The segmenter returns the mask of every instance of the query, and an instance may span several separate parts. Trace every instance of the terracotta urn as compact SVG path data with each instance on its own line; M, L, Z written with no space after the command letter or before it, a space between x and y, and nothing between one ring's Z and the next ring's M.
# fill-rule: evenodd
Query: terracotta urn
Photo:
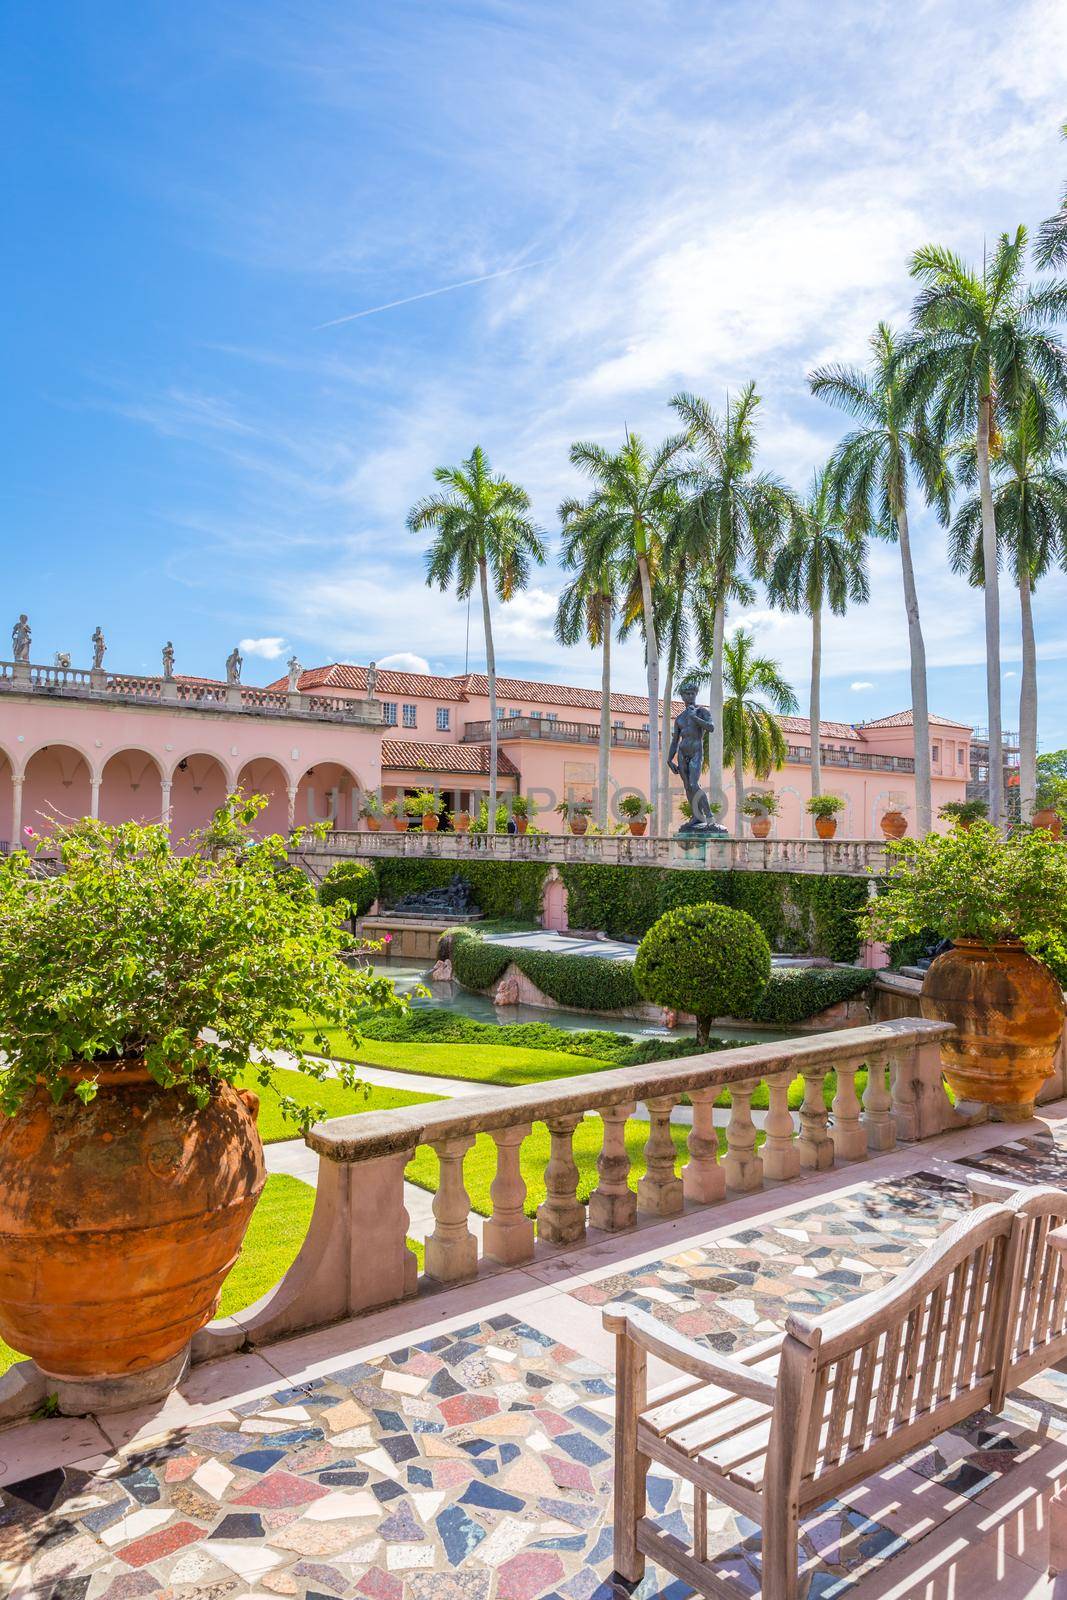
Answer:
M428 833L437 832L439 825L439 818L437 814L432 812L427 812L422 815L421 822L422 830Z
M363 820L368 831L379 832L381 825L380 817L373 815L366 815Z
M1033 827L1049 830L1055 839L1060 839L1062 835L1062 820L1057 812L1049 807L1034 811L1032 819Z
M634 836L641 836L645 834L647 829L647 818L630 820L628 825L630 834Z
M815 831L819 838L825 840L833 839L837 830L837 820L835 816L815 816Z
M392 818L392 820L395 831L408 831L409 825L408 819L406 815L398 815Z
M1005 1121L1025 1120L1033 1115L1036 1094L1053 1069L1053 1061L1063 1033L1065 1008L1062 992L1049 970L1031 956L1017 939L988 946L977 940L959 939L953 948L935 959L925 975L921 997L922 1016L954 1024L957 1036L941 1043L945 1076L957 1097L993 1106Z
M527 833L529 825L529 821L528 817L523 816L515 818L517 833L523 835Z
M587 816L583 815L573 815L570 820L570 830L573 835L581 836L586 834L589 824L589 820Z
M889 810L880 818L880 826L884 836L888 839L899 839L906 834L908 825L906 817L900 812L895 810Z
M471 820L469 813L465 812L454 813L452 819L454 831L458 833L466 833L470 832Z
M769 836L771 829L771 822L769 817L765 816L757 816L752 819L751 826L752 836L758 839L763 839Z
M0 1122L0 1335L15 1349L30 1356L48 1377L74 1384L120 1379L150 1384L158 1376L162 1393L175 1381L188 1341L214 1314L266 1177L257 1121L258 1096L220 1083L202 1110L182 1091L161 1089L140 1064L92 1071L100 1086L87 1106L70 1093L55 1105L43 1088L13 1116ZM89 1067L71 1068L71 1078L90 1075Z

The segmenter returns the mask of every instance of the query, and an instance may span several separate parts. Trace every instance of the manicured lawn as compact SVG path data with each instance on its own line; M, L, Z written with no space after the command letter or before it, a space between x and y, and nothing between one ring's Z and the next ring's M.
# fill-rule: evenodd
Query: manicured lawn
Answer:
M362 1038L357 1047L340 1029L326 1029L332 1053L336 1058L397 1071L509 1086L537 1083L550 1079L610 1069L615 1063L553 1050L530 1049L517 1046L467 1043L443 1044L396 1042Z
M278 1068L273 1075L278 1088L263 1088L256 1082L254 1070L250 1069L245 1078L245 1083L261 1097L258 1123L261 1139L267 1144L299 1137L299 1130L282 1116L278 1101L278 1089L301 1104L323 1106L328 1118L394 1108L443 1098L438 1096L370 1085L352 1092L335 1078L318 1081L296 1071Z

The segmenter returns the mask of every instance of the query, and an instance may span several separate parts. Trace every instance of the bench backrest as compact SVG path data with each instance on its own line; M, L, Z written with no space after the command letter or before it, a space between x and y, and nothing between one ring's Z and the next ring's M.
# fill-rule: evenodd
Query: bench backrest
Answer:
M999 1410L1007 1393L1038 1372L1067 1356L1067 1262L1062 1252L1048 1247L1048 1234L1067 1223L1067 1191L1044 1186L1018 1190L1006 1203L1016 1218L1003 1341L992 1401L993 1409Z
M816 1319L789 1317L776 1415L768 1466L774 1478L791 1481L804 1504L843 1490L991 1401L1003 1342L1015 1212L1007 1205L991 1203L959 1219L908 1270L887 1287Z

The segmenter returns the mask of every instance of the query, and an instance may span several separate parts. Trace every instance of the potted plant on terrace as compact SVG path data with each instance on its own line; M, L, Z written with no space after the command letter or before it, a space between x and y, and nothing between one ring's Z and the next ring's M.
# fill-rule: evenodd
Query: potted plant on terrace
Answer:
M346 906L323 907L303 875L289 869L284 839L250 837L267 799L232 797L224 811L240 845L206 854L196 834L178 854L164 826L84 821L54 830L64 870L43 880L22 850L0 864L0 1175L0 1337L33 1359L57 1389L60 1408L92 1387L92 1409L114 1409L164 1394L179 1375L191 1336L212 1317L265 1179L255 1094L245 1084L276 1085L275 1051L315 1079L337 1072L348 1086L359 1086L355 1066L315 1060L329 1049L325 1026L356 1030L365 1008L398 1004L387 980L337 959L350 940L342 925ZM298 1129L321 1117L321 1109L280 1092L280 1106ZM304 1033L298 1013L306 1007L317 1017L313 1038Z
M903 812L895 808L889 808L880 819L880 827L884 837L891 840L895 840L903 838L907 831L908 825L907 818Z
M360 806L360 816L369 831L379 832L384 809L380 796L373 791L365 791Z
M626 794L620 799L618 808L621 815L626 822L631 835L640 836L646 832L648 816L652 813L652 806L639 794L635 792Z
M965 830L888 844L889 870L884 891L870 903L863 917L864 936L888 943L930 928L953 942L954 948L935 958L925 975L921 999L923 1015L954 1024L957 1034L941 1044L946 1078L958 1096L995 1107L1005 1120L1022 1120L1032 1115L1036 1093L1049 1073L1064 1029L1064 1002L1061 988L1048 967L1029 953L1027 945L1055 944L1067 923L1067 852L1041 831L1022 830L1006 838L990 823L979 819Z
M752 818L751 831L755 838L762 839L770 835L771 819L779 813L779 797L772 791L753 791L746 796L741 808L743 814Z
M434 790L425 789L408 798L406 808L410 816L420 818L422 831L427 832L436 832L439 826L440 815L444 808L444 801Z
M517 832L523 835L527 833L532 818L536 809L529 797L517 793L511 799L511 810L515 821Z
M391 800L383 805L383 815L392 822L395 831L407 831L409 826L408 818L405 803L402 798L398 797Z
M564 800L559 802L555 808L556 812L568 823L569 830L573 835L582 836L588 831L592 809L591 803L584 801L574 801Z
M815 819L815 830L820 839L829 840L835 836L837 829L837 814L846 806L843 797L832 794L812 795L806 803L805 811Z
M945 802L939 809L939 818L950 822L956 827L966 830L975 822L986 818L988 814L988 805L980 799L969 800Z

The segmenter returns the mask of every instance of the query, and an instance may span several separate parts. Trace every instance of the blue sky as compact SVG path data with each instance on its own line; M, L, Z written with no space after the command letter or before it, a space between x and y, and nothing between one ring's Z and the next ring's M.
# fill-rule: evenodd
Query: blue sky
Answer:
M411 654L441 670L463 668L464 608L423 586L420 549L402 522L434 468L482 442L497 467L524 482L550 535L558 499L580 487L566 460L572 438L618 439L625 423L657 438L671 429L670 393L688 387L716 399L752 376L764 395L761 462L803 487L843 429L843 419L807 394L805 372L826 359L859 359L876 320L906 318L909 251L932 238L977 257L985 238L1053 210L1067 166L1057 130L1066 113L1067 13L1052 0L899 3L708 0L426 0L350 4L54 3L8 8L0 50L8 208L4 543L8 610L30 612L38 661L63 648L87 662L92 627L103 624L113 666L155 671L162 641L174 638L180 670L218 674L234 640L251 640L246 679L274 677L292 648L305 663ZM906 642L895 549L874 551L871 606L827 627L823 714L858 721L908 704ZM915 532L934 710L983 721L981 598L948 572L937 527L919 515ZM504 669L594 684L598 662L555 645L550 625L560 576L551 564L498 622L498 656ZM1067 744L1067 579L1038 591L1042 744ZM751 620L806 699L807 636L802 622L757 609ZM1004 588L1005 724L1016 725L1018 633L1014 597ZM619 652L619 686L641 687L642 661L634 645Z

